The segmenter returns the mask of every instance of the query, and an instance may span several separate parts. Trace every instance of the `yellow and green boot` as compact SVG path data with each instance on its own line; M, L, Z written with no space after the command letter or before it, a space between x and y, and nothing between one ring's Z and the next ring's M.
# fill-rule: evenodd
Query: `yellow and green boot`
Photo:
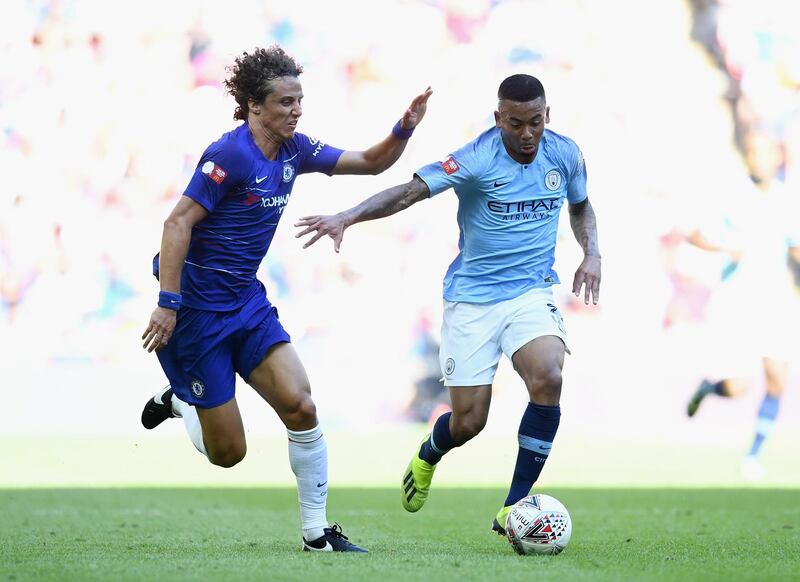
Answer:
M433 475L437 465L432 465L419 457L419 445L416 451L405 471L401 486L401 494L402 504L405 509L410 512L416 512L420 510L427 500ZM429 434L425 440L429 438Z

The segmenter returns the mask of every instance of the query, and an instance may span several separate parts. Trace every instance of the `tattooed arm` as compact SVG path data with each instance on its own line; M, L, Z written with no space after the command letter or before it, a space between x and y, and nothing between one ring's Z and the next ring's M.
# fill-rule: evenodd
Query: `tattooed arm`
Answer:
M576 296L580 296L581 287L585 285L584 302L589 305L590 294L595 305L599 302L599 289L601 278L601 259L597 236L596 215L587 197L582 202L569 205L570 224L574 235L583 250L584 258L575 274L572 291Z

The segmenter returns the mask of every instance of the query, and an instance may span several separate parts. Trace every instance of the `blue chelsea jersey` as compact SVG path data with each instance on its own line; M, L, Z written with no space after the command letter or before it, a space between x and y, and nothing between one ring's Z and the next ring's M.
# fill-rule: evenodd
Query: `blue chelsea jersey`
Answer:
M208 210L208 216L194 226L187 256L182 270L181 289L184 305L200 310L225 311L237 308L262 288L255 274L270 245L282 214L290 198L296 175L319 171L330 175L343 151L299 132L281 145L275 160L268 160L255 143L246 123L242 123L239 127L225 134L205 150L184 194Z
M458 198L459 253L449 268L444 279L443 292L445 300L474 303L492 303L517 297L530 289L545 287L560 282L553 266L560 211L566 198L572 205L587 199L585 165L580 150L572 140L549 130L544 130L535 159L529 164L522 164L510 157L503 143L500 129L495 127L482 133L479 137L453 153L443 162L436 162L423 167L416 173L428 186L433 196L452 187Z

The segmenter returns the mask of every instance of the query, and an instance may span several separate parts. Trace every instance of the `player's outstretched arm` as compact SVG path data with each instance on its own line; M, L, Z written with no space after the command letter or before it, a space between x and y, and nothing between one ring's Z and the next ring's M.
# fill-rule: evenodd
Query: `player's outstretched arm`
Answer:
M739 245L730 242L724 243L720 240L716 240L699 229L693 229L686 237L686 241L690 244L700 249L711 252L725 254L731 261L736 262L740 261L744 254L743 248Z
M377 219L389 216L407 208L419 201L428 198L430 194L427 184L415 175L409 183L391 187L372 196L351 209L332 215L316 215L302 217L294 226L305 229L296 234L296 239L314 232L312 237L304 244L303 248L309 247L322 237L328 235L333 239L335 252L339 252L344 232L348 227L359 222Z
M599 290L601 278L601 258L598 245L596 217L588 198L579 203L569 205L570 224L575 237L582 248L584 253L584 258L575 274L572 291L576 296L580 296L581 288L585 286L584 297L585 305L589 304L590 294L595 305L599 302Z
M428 99L433 92L429 86L424 92L413 99L409 107L387 137L379 143L364 151L344 151L341 155L331 174L379 174L393 165L400 157L404 150L413 131L423 118L426 112Z
M207 210L190 198L183 195L164 224L159 259L159 280L161 290L176 295L180 295L180 282L182 267L188 251L193 226L208 215ZM148 325L142 337L144 341L143 347L149 352L159 349L167 344L175 328L177 310L159 306L153 312Z

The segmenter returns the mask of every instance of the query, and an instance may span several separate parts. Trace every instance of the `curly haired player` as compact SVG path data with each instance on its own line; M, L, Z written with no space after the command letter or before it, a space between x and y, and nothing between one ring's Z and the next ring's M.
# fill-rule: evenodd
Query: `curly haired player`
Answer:
M344 151L296 131L302 112L301 67L277 45L238 56L225 85L237 103L234 118L243 122L207 148L181 198L165 222L160 251L153 263L162 291L143 336L145 350L155 351L170 384L148 401L142 413L142 424L149 430L171 417L182 417L194 446L214 464L230 468L242 460L246 452L245 433L235 395L235 374L239 375L273 408L287 429L290 464L297 480L304 551L363 551L327 521L328 463L326 443L320 427L306 372L256 272L267 252L298 175L306 173L347 174L378 174L398 161L414 129L425 115L430 88L415 98L385 139L364 151Z

